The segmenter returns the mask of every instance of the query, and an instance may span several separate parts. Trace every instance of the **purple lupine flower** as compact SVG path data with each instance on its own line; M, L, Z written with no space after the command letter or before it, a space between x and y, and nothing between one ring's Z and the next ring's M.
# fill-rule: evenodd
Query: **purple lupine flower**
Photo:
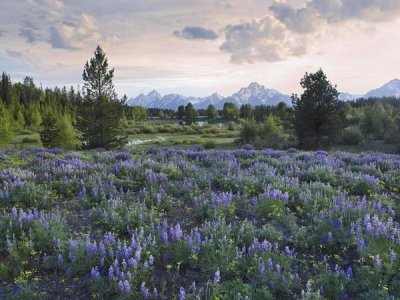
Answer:
M271 258L268 258L267 265L268 268L271 272L273 269L273 264Z
M392 264L396 259L397 257L397 253L392 249L390 252L390 260Z
M72 275L72 271L71 267L68 267L66 271L66 273L67 277L71 277Z
M192 293L195 293L197 289L196 284L196 283L194 280L191 285L190 289Z
M52 243L53 241L53 245L57 248L59 248L61 244L61 240L59 239L53 238Z
M375 258L375 261L376 265L378 268L379 270L382 266L382 262L378 253Z
M164 229L162 229L161 235L161 239L164 244L168 244L169 240L167 231Z
M11 214L12 219L16 219L18 217L18 213L16 207L15 209L15 205L12 209Z
M60 267L64 262L64 260L62 255L60 254L58 254L57 259L57 263Z
M157 288L154 288L153 291L153 298L157 298L158 296L158 292Z
M216 284L220 283L221 278L220 274L220 270L218 268L217 270L214 274L214 283L218 283Z
M294 253L290 250L289 246L286 246L285 249L285 254L288 256L292 256L293 254Z
M134 258L130 258L128 261L128 264L130 267L137 268L137 264L138 264L136 260Z
M330 243L333 241L333 236L332 232L328 232L327 237L327 242Z
M272 249L272 244L266 240L264 240L260 245L260 250L263 251L271 251Z
M114 274L114 270L113 266L110 266L108 272L108 277L110 281L115 281L116 279Z
M97 265L96 267L91 269L91 275L92 279L96 280L100 278L100 274Z
M141 248L139 247L136 251L134 256L137 261L139 262L141 259Z
M265 270L264 266L262 262L259 262L258 266L258 270L260 277L261 277L263 278L265 274Z
M120 280L117 287L118 291L123 294L129 293L131 289L130 290L130 285L128 281L127 280L121 281L123 280Z
M351 267L352 266L349 266L346 271L346 276L349 281L351 279L353 275L353 271Z
M275 267L275 269L276 273L280 274L281 270L281 268L280 264L276 264Z
M179 300L184 300L186 297L186 292L184 288L182 287L181 287L179 292L178 299Z
M183 233L181 229L181 227L179 223L177 223L174 229L174 237L177 239L181 239L183 237Z
M145 286L145 282L142 282L140 289L142 294L145 299L148 299L150 297L150 293L148 289Z
M97 243L95 242L91 242L89 238L86 242L86 251L90 257L91 256L92 256L96 254L98 250Z

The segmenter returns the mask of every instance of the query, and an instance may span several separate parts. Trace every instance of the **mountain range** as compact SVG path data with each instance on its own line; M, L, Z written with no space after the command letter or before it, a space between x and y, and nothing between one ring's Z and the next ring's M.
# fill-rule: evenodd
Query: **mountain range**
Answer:
M171 109L175 110L181 105L187 105L190 101L196 109L206 109L211 104L219 110L223 108L224 103L229 102L233 102L239 107L244 104L259 105L276 105L280 102L284 102L291 106L291 97L273 89L269 89L257 83L253 82L247 88L242 88L236 93L228 97L224 97L216 93L206 97L188 97L177 94L170 94L163 96L158 92L154 90L147 94L141 94L134 98L129 99L127 103L130 106L142 106L148 108L152 108ZM370 91L364 95L355 95L347 93L340 93L339 99L343 101L350 101L360 98L383 97L395 97L400 98L400 79L394 79L381 87Z

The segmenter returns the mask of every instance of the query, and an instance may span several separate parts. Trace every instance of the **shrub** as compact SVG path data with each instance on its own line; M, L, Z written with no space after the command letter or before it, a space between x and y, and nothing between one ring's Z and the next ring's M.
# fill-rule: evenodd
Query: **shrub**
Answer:
M216 145L215 141L211 140L207 141L204 143L204 148L207 149L213 149L217 146Z
M342 143L346 145L359 145L361 142L363 138L362 132L361 131L358 126L350 126L343 131L342 138Z
M40 141L36 138L34 137L25 137L22 139L22 143L36 143Z

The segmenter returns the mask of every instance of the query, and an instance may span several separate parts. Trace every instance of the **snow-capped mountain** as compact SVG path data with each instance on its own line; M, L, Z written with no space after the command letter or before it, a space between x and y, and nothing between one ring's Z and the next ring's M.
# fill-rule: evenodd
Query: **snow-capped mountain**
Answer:
M400 80L398 79L394 79L381 87L370 91L366 94L365 93L364 98L379 97L395 97L399 98L400 96Z
M357 95L344 92L340 92L339 96L339 100L344 101L350 101L358 99L364 96L362 95Z
M216 93L204 98L200 98L200 100L198 103L194 103L194 106L198 109L206 109L210 104L215 106L215 107L219 105L219 103L223 103L224 97L223 97L217 93Z
M157 108L178 110L176 109L181 105L187 105L190 101L196 109L206 109L211 104L213 105L219 110L223 108L224 103L229 102L235 103L239 107L244 104L259 105L276 105L280 102L284 102L291 106L291 97L273 89L268 89L257 83L253 82L248 87L240 89L239 91L231 96L225 98L216 93L204 98L187 97L177 94L170 94L162 96L157 91L153 90L147 95L141 94L135 98L132 98L126 103L130 106L141 106L149 108ZM364 95L355 95L347 93L340 93L338 98L342 101L352 101L360 98L381 97L395 97L400 98L400 79L394 79L381 87L373 90Z
M156 91L152 91L147 95L141 94L135 98L130 99L127 104L131 106L143 106L149 108L176 109L181 105L185 105L190 102L198 109L206 109L210 104L214 105L217 109L222 109L225 102L232 102L239 106L243 104L260 105L262 104L267 105L276 105L280 102L285 102L290 105L291 104L290 97L272 89L267 89L262 85L252 82L247 88L243 88L231 96L225 98L216 93L204 98L188 97L176 94L171 94L162 96Z
M280 102L284 102L291 105L291 100L290 96L281 93L275 90L271 89L266 89L263 85L253 82L247 88L243 88L238 92L234 94L230 97L226 98L226 102L232 102L239 106L244 104L259 105L272 105L272 106L276 105Z

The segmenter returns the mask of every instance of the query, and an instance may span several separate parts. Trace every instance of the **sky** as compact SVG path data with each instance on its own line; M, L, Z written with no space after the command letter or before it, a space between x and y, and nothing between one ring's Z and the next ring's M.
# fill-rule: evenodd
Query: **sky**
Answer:
M337 85L339 91L357 94L362 94L400 76L400 0L392 0L203 0L1 0L0 13L0 70L9 73L13 81L20 81L26 76L32 76L35 82L45 87L64 86L82 86L82 74L84 63L93 56L94 50L98 44L106 51L110 67L115 68L114 85L119 96L126 94L128 98L157 89L161 94L178 93L187 96L204 97L216 92L227 97L253 81L288 94L301 93L300 80L306 72L314 72L322 68L332 83Z

